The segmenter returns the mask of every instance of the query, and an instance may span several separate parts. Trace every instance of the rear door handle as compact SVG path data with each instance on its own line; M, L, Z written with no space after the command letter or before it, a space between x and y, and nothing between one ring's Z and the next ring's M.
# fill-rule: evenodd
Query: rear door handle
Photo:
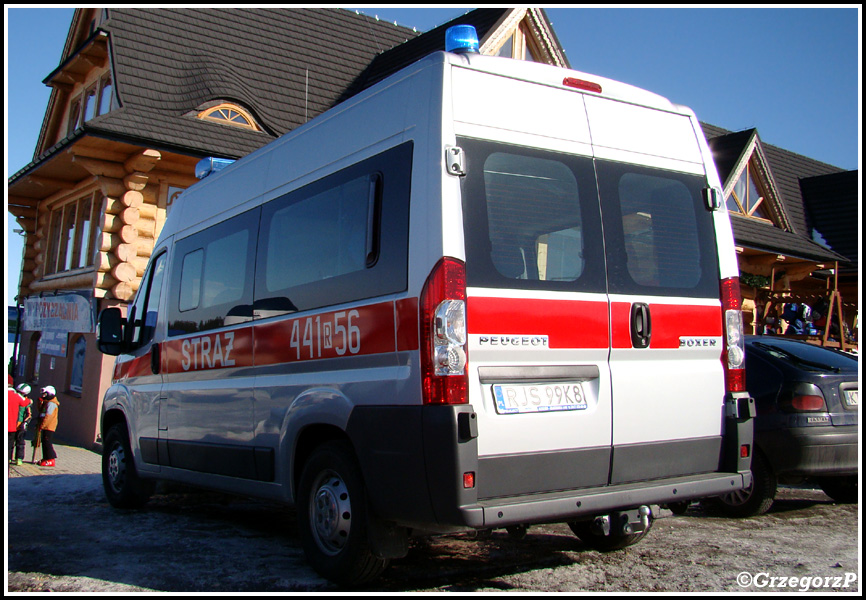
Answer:
M649 348L652 330L651 315L649 305L644 303L634 303L631 307L630 315L631 327L631 339L633 348Z

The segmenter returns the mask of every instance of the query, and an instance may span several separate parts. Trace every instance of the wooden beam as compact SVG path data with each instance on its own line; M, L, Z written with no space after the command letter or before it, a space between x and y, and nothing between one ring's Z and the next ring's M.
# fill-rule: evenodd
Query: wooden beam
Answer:
M124 166L127 171L131 173L138 172L147 173L154 169L162 157L161 153L152 149L146 149L130 157L124 162Z
M80 156L73 156L73 163L79 165L90 173L95 176L103 176L121 180L128 174L123 165L118 163Z
M72 182L64 180L35 175L27 175L26 177L27 181L41 187L58 187L64 190L68 190L72 189L78 185L77 182Z

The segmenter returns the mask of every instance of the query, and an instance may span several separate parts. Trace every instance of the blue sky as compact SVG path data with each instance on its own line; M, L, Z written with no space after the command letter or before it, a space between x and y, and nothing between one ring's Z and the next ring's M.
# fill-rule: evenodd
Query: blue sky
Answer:
M573 68L642 87L692 108L702 121L734 131L756 127L763 141L845 169L860 168L860 74L859 49L861 12L856 5L839 8L676 8L656 9L614 8L546 8L546 12ZM73 12L71 8L6 8L6 179L31 161L50 91L41 81L57 67ZM465 12L468 8L353 8L373 17L426 31ZM22 246L12 218L7 214L7 304L14 304Z

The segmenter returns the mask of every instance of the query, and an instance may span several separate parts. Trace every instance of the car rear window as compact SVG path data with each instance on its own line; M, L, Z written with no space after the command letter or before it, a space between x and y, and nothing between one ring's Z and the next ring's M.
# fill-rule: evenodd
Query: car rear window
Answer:
M850 355L837 351L808 343L780 338L773 338L765 337L757 339L751 339L746 343L772 356L781 360L793 361L798 367L811 371L857 371L858 361Z

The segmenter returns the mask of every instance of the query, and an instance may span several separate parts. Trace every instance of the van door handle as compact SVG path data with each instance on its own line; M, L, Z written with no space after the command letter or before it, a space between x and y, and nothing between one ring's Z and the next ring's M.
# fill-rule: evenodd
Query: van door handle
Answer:
M631 307L630 319L631 321L631 339L633 348L649 348L652 328L651 319L651 315L649 305L644 303L634 303Z

